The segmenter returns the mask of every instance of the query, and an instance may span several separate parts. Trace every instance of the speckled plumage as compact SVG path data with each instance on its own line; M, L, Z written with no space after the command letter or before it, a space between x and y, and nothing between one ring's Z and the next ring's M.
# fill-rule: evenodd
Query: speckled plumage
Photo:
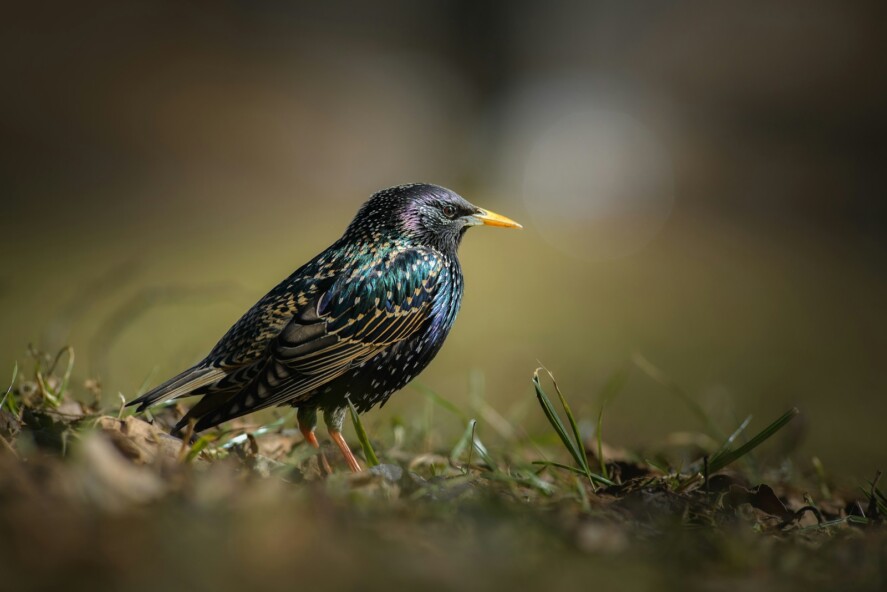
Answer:
M462 271L455 252L467 227L492 219L510 221L477 208L446 188L414 183L378 192L367 201L339 240L276 286L233 325L203 361L132 402L141 410L160 401L182 396L203 395L176 428L194 419L198 431L273 405L291 405L300 408L300 420L316 421L316 409L322 410L331 429L339 429L349 399L361 413L381 403L419 374L438 352L454 322L461 303L463 290Z

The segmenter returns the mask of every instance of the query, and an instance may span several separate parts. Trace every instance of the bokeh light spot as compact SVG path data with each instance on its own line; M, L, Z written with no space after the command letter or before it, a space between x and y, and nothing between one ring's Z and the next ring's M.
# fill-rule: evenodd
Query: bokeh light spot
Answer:
M549 242L565 252L582 259L604 259L624 257L640 250L656 237L671 213L674 202L674 187L671 159L655 133L630 113L632 101L608 98L601 92L577 91L576 87L551 85L542 92L527 92L512 113L508 167L521 183L517 188L522 193L534 228Z

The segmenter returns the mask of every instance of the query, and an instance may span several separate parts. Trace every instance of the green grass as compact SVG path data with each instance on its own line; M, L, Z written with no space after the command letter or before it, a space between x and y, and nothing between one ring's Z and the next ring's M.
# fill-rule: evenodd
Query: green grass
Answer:
M748 422L744 422L740 427L708 461L710 471L714 472L722 469L745 456L778 432L800 413L796 407L785 413L753 437L745 444L734 450L730 448L734 439L746 428Z
M538 368L534 373L532 380L539 403L546 418L578 466L578 470L559 463L536 461L540 464L545 464L579 473L585 476L593 487L595 482L610 485L614 484L606 478L592 472L589 465L582 438L574 415L552 374L544 368ZM541 385L539 374L543 369L549 377L554 387L571 429L572 436L568 434L561 419Z
M9 387L7 389L2 399L0 399L0 410L6 409L14 415L18 416L18 406L14 396L11 397L12 392L15 385L18 374L18 364L15 362L13 369L12 376Z
M380 462L373 448L366 431L364 428L358 413L349 399L349 409L354 428L357 435L367 463L371 467L379 465Z

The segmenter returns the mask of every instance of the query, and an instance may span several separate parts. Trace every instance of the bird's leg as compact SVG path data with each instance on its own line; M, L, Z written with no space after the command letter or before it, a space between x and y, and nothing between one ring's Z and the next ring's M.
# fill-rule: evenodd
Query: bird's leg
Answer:
M307 442L316 449L321 449L315 433L315 429L317 424L317 412L316 408L300 407L297 413L297 419L300 431ZM319 456L323 471L327 474L332 474L332 470L323 452L320 452Z
M352 472L357 473L362 471L361 467L341 433L345 417L346 409L344 407L324 412L324 418L331 438L339 448L349 467Z

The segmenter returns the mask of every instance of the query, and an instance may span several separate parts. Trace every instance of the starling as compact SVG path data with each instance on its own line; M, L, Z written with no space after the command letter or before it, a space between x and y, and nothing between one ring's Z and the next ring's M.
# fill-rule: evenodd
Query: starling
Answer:
M202 361L129 403L141 410L164 401L185 396L203 396L173 429L179 431L193 421L196 432L274 405L296 406L299 429L311 446L320 447L314 433L318 410L322 411L330 434L353 472L362 470L341 434L349 400L360 413L386 402L391 394L405 386L427 366L441 347L456 318L463 292L463 277L456 251L467 228L478 225L522 228L517 222L473 205L449 189L429 184L408 184L381 190L363 205L341 238L276 286L237 321Z

